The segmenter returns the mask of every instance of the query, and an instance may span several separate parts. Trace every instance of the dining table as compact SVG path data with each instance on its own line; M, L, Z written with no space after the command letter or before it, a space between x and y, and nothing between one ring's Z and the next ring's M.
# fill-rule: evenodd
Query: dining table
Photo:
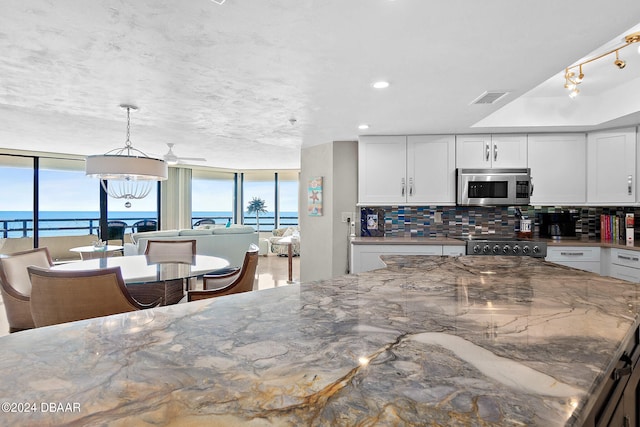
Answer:
M113 267L120 267L121 273L126 286L133 298L142 303L150 303L162 298L161 305L168 305L177 303L184 297L185 284L190 279L229 267L229 260L219 257L204 255L185 256L167 255L154 257L147 255L126 256L98 258L60 264L52 266L53 270L73 271L99 269Z

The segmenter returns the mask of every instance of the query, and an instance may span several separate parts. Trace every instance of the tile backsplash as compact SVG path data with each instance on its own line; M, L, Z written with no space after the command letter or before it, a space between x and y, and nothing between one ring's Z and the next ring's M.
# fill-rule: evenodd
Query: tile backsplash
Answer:
M384 207L361 207L361 236L409 237L414 236L438 237L489 234L511 235L519 230L519 219L516 215L516 207L421 206L386 206ZM570 211L579 214L580 219L576 222L576 237L600 239L600 215L634 213L637 225L640 217L640 208L632 207L535 207L529 206L520 208L523 216L534 220L534 237L539 235L539 225L536 217L536 213ZM640 227L636 227L636 241L639 237Z

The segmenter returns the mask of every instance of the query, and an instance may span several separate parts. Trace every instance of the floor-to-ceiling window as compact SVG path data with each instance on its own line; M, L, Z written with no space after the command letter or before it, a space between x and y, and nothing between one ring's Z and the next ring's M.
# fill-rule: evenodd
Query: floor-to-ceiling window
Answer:
M298 208L299 171L286 171L278 173L278 195L279 199L278 208L278 227L281 227L291 225L298 225Z
M10 253L31 248L33 244L33 223L34 213L33 209L34 193L34 159L30 157L25 157L5 155L0 155L0 181L2 185L0 192L0 253Z
M99 180L87 178L84 171L85 161L79 160L39 158L38 225L39 237L94 234L98 235L100 211Z
M112 240L121 240L128 241L125 236L133 232L152 231L158 229L158 183L153 181L151 191L145 198L128 200L109 197L107 199L107 216L109 231L109 238ZM121 238L118 232L120 223L125 223L124 236Z
M276 208L275 197L276 190L275 183L275 173L271 171L269 172L257 172L245 172L243 183L243 223L249 225L255 226L260 231L269 231L274 229L276 216L275 213ZM254 200L262 201L263 211L256 214L255 210L250 212L249 206L255 203Z
M0 179L3 184L0 200L0 253L10 253L31 248L39 244L42 238L84 235L99 235L101 213L100 192L100 182L96 179L86 177L84 170L85 164L84 159L68 159L23 155L1 154L0 159ZM107 197L107 210L101 214L109 220L125 221L127 233L131 232L135 223L143 219L158 223L158 185L154 181L151 193L143 199L130 201L130 207L125 206L126 200Z
M233 222L234 214L235 186L235 173L211 171L197 169L192 171L192 224L205 220L212 220L217 224L225 224L229 221Z

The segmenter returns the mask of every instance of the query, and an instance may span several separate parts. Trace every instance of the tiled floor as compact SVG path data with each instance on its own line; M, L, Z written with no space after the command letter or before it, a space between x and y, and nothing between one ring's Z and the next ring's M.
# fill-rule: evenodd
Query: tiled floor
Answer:
M257 289L264 289L288 285L288 258L278 256L270 253L268 256L260 256L259 259L257 273L258 274ZM0 336L8 335L8 324L4 307L1 297L0 298ZM293 282L298 281L300 276L300 258L295 256L292 260Z

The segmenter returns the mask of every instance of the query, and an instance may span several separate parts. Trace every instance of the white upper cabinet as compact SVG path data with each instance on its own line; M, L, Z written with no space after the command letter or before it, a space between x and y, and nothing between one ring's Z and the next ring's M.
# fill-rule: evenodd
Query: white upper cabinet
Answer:
M455 204L455 137L451 135L429 135L425 136L362 136L359 141L358 164L358 200L359 204L383 205L388 204Z
M407 153L406 136L369 136L360 138L358 148L358 193L359 203L378 204L390 204L405 203L407 190L406 173L406 157Z
M589 133L587 147L587 203L592 204L607 204L626 205L635 204L637 191L636 160L637 153L636 142L636 132L635 128Z
M528 164L527 159L527 135L460 135L456 137L456 168L526 168Z
M560 134L528 135L528 164L531 171L533 190L530 203L533 205L586 204L586 157L587 149L586 136L583 132L579 134Z
M407 202L415 204L455 205L455 137L451 135L429 135L425 136L409 136L407 144L407 179L408 185Z

